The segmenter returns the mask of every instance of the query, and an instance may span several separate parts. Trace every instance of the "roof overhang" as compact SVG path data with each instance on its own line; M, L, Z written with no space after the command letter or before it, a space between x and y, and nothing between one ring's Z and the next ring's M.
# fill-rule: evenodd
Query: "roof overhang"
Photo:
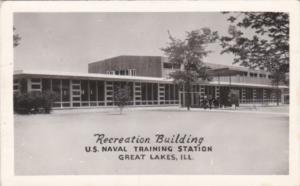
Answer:
M214 76L230 76L243 74L244 72L237 69L226 67L228 68L224 68L210 69L208 70L208 74Z
M38 71L40 72L34 71L26 71L20 70L22 71L15 71L14 74L15 77L29 77L52 78L61 78L76 79L97 80L110 80L112 81L119 80L145 82L158 82L167 83L171 83L174 81L171 79L163 78L151 77L131 76L112 75L108 74L87 73L62 72Z
M26 71L20 70L14 72L14 76L17 77L29 77L46 78L65 79L63 78L70 79L95 80L99 80L120 81L145 82L166 83L172 83L174 79L166 78L147 77L135 76L128 76L114 75L106 74L86 73L62 72L38 71L40 72L32 71ZM230 82L232 83L221 81L211 81L209 82L199 82L202 84L221 86L239 86L260 87L264 87L269 88L275 86L263 84L245 83L240 83ZM279 88L289 88L286 86L279 86ZM228 71L226 71L226 74L228 74Z

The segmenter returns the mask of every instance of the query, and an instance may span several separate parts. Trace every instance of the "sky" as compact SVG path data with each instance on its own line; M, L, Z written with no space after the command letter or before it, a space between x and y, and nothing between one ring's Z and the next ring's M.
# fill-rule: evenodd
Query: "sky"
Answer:
M175 38L184 39L187 31L191 31L199 28L207 27L214 31L218 31L220 35L226 34L228 29L229 23L227 20L227 16L219 12L201 13L129 13L116 12L112 13L14 13L14 26L17 32L21 37L20 45L14 48L14 70L27 70L69 72L87 73L89 63L101 60L107 58L122 55L131 55L164 56L161 48L166 47L169 40L168 35L168 29ZM214 63L232 65L233 59L232 55L228 54L220 55L221 47L217 44L213 44L207 48L213 52L203 61Z

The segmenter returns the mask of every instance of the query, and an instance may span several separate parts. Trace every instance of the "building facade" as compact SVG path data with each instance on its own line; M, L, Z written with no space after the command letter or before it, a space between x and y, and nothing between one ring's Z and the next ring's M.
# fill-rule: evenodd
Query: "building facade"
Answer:
M168 76L169 73L180 69L180 67L172 65L166 58L158 56L120 56L88 64L88 73L84 74L78 74L54 72L15 71L14 76L14 93L36 91L40 92L47 91L53 91L59 96L52 107L59 108L97 107L114 106L114 91L117 87L128 85L131 96L130 105L135 106L176 106L185 105L185 90L174 83ZM250 70L246 68L207 63L214 75L211 81L200 81L192 86L191 97L191 105L197 107L206 96L210 96L217 100L228 95L231 91L238 95L240 104L271 104L277 101L276 94L280 94L281 103L285 103L288 98L288 87L283 85L279 86L279 93L277 87L272 86L270 74L262 70Z

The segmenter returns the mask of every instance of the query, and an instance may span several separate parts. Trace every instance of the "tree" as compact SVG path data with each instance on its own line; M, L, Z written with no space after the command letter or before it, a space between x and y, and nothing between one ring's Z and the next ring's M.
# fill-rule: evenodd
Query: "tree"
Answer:
M125 85L125 86L118 85L120 86L115 87L114 92L114 104L119 107L120 111L120 114L122 114L122 112L125 106L129 105L129 103L131 100L130 91L129 86Z
M277 105L279 98L279 85L283 83L288 85L289 61L289 16L287 13L279 12L241 12L239 13L233 13L227 20L236 25L230 25L228 31L229 36L224 36L220 39L223 50L221 53L232 53L234 56L234 63L238 63L243 66L253 68L261 68L267 70L271 75L272 84L277 87ZM245 34L245 29L253 31L253 34Z
M205 66L203 62L203 58L207 56L211 51L207 50L207 44L215 42L218 38L217 32L213 32L208 28L203 28L199 30L195 30L186 33L186 39L182 40L174 38L169 31L169 37L170 41L167 47L161 49L168 58L173 65L180 66L180 70L169 74L171 78L173 78L175 83L181 85L184 89L186 93L186 102L187 110L190 110L191 102L191 88L192 84L200 80L208 80L210 79L207 72L208 67Z
M13 36L13 46L16 47L21 43L18 42L22 39L21 38L18 33L17 35L15 32L16 28L14 26L13 28L14 33Z

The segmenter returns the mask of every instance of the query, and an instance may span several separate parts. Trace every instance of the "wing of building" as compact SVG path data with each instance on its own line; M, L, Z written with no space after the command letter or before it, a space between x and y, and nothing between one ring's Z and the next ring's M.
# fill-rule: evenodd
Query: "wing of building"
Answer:
M82 74L75 73L31 71L15 71L14 76L14 93L34 91L52 91L58 94L58 98L53 106L57 108L98 107L114 106L114 91L116 87L127 85L130 90L131 99L130 104L134 106L156 106L185 105L185 96L186 92L169 78L168 74L181 68L168 62L167 58L159 56L118 56L115 57L91 63L88 66L88 73ZM280 94L281 103L288 103L288 87L284 85L275 88L271 83L270 74L262 70L251 70L247 68L206 63L212 76L212 81L200 81L192 86L191 99L192 106L197 107L206 96L209 96L216 100L227 99L229 92L234 92L238 97L240 104L270 104L276 102L276 94Z

